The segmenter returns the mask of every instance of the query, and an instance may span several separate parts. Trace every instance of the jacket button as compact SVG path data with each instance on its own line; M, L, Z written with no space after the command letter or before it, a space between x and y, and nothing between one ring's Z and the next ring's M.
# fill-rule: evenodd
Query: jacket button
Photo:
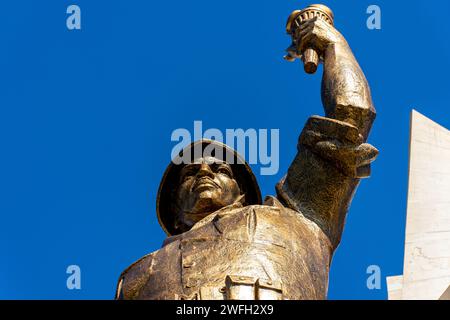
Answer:
M198 282L197 280L189 279L186 284L185 287L188 288L192 288L197 286Z
M184 262L183 265L184 268L190 268L194 266L195 264L195 262Z

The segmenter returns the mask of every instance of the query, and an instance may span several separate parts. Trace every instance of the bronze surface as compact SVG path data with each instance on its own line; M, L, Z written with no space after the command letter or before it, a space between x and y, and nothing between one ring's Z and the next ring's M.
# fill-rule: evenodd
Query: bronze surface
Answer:
M162 180L158 195L158 214L161 225L169 235L161 249L145 256L130 266L120 275L115 299L212 299L216 300L326 299L330 264L333 254L340 242L348 209L361 178L370 176L370 165L379 152L366 141L376 114L367 81L346 40L326 19L314 17L294 26L300 10L292 14L288 26L294 45L290 50L291 58L300 57L306 49L314 48L323 61L322 99L326 117L313 116L308 119L299 137L296 155L285 176L276 186L277 197L268 196L262 204L259 189L248 165L227 162L223 155L193 157L191 165L170 165ZM198 143L206 147L217 142L203 141ZM330 10L328 17L334 19Z

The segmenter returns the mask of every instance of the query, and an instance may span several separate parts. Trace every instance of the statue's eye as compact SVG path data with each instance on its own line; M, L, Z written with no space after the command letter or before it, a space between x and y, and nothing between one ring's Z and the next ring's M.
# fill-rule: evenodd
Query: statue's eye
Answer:
M220 166L217 170L216 172L222 174L227 175L227 176L232 178L233 176L232 172L228 167L224 166Z
M196 172L195 168L187 168L183 171L182 176L182 178L183 182L186 181L191 178L196 174Z

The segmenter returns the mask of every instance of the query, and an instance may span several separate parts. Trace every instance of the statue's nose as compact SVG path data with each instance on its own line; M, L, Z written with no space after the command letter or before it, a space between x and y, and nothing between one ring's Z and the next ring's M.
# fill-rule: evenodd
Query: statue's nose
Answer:
M205 163L201 164L201 165L197 174L197 177L202 177L206 176L212 178L212 179L214 178L214 174L209 165Z

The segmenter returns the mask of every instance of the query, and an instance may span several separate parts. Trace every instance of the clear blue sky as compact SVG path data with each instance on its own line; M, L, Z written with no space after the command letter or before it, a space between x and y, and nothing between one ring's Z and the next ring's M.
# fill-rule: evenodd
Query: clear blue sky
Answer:
M298 64L282 61L283 51L291 42L284 30L286 18L291 11L306 5L305 1L232 0L228 1L95 1L79 0L27 1L3 1L0 12L0 128L1 146L0 169L0 299L108 299L113 298L117 277L123 269L140 257L159 248L165 236L155 217L156 190L174 144L169 138L175 128L193 129L193 120L202 120L205 128L280 128L280 173L275 176L258 177L263 194L274 194L274 186L284 173L295 154L297 138L307 118L313 114L323 114L320 99L320 75L306 76ZM370 179L362 182L350 210L342 242L333 260L328 298L337 299L386 299L385 276L402 274L407 184L409 113L414 108L445 126L450 128L449 91L450 53L448 14L450 5L449 1L388 1L336 0L326 2L335 11L337 28L346 36L370 82L378 116L369 141L381 150ZM382 8L382 31L371 31L366 28L366 7L375 3ZM69 31L66 27L66 7L71 4L80 5L82 12L82 31ZM82 271L82 290L69 291L66 287L66 266L78 264ZM380 265L382 273L382 289L370 291L366 286L366 267L373 264Z

